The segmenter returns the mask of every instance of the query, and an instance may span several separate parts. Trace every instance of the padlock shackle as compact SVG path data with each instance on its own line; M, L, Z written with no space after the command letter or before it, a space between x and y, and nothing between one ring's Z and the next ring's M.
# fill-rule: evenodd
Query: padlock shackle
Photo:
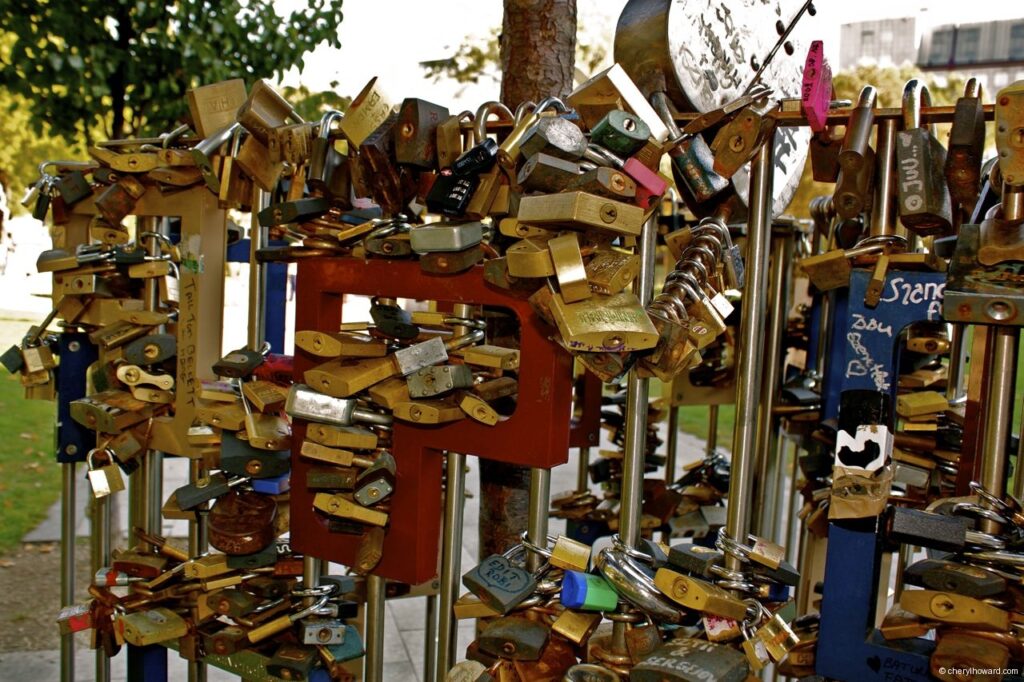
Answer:
M328 139L334 122L342 120L345 116L342 112L332 109L324 113L320 120L318 128L318 137L322 139Z
M491 100L481 104L476 111L474 121L474 129L475 141L480 142L486 137L487 133L486 127L488 119L493 115L497 116L499 120L505 120L511 122L515 122L515 117L512 112L507 106L500 102Z
M970 77L965 85L963 98L975 98L982 99L982 86L976 77Z
M537 104L533 110L533 113L540 114L550 109L554 109L563 114L568 113L570 110L564 102L559 98L554 96L550 96L543 99Z
M860 92L855 108L859 109L868 108L874 108L877 101L877 89L871 85L865 85Z
M902 99L902 107L904 130L909 130L921 128L921 106L932 107L932 102L929 89L921 80L916 78L908 80L904 88ZM934 123L928 127L934 136L935 132Z

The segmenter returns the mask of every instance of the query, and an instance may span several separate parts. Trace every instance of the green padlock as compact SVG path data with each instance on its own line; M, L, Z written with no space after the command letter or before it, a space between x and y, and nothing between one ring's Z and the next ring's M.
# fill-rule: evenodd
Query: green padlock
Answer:
M561 595L561 603L568 608L589 611L614 611L618 602L618 594L607 580L601 576L575 571L566 571L563 577Z
M621 110L616 109L608 112L591 130L591 142L600 146L623 158L630 157L646 144L651 135L649 127L638 117L632 114Z

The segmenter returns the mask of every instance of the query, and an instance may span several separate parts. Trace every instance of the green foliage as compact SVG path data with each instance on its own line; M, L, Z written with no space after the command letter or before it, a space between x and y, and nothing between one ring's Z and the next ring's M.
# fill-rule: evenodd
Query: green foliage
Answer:
M60 497L61 483L61 470L52 451L55 404L51 402L24 399L22 386L16 377L0 369L0 471L0 513L5 521L0 526L0 553L6 552L18 545L22 537L44 519L49 508Z
M491 78L495 83L500 82L500 28L493 28L485 41L467 36L463 44L457 48L452 56L441 59L421 62L420 66L424 69L426 76L436 82L444 78L450 78L459 83L479 83L482 78ZM602 41L586 41L578 38L576 45L575 63L578 71L588 76L607 59L607 52Z
M174 127L187 111L184 95L189 87L239 77L251 82L257 78L280 76L321 43L339 47L338 29L342 19L341 0L307 0L306 6L284 17L277 15L272 0L169 0L160 4L129 0L10 0L1 15L0 30L18 37L0 56L0 85L31 102L34 129L40 133L47 122L54 132L70 139L88 137L93 126L99 126L108 137L157 134Z
M342 96L331 90L319 92L311 92L304 84L297 87L288 86L284 87L281 94L295 109L298 114L305 120L309 121L318 120L328 110L346 111L352 100L352 96ZM337 87L337 82L330 83L332 89Z
M62 137L50 135L49 125L43 124L41 134L34 131L31 107L25 98L0 88L0 137L4 142L0 147L0 181L8 195L8 204L11 211L17 213L25 212L19 202L27 186L38 177L38 164L44 160L51 160L80 158L85 151L68 144Z
M901 67L880 67L876 65L862 65L853 69L835 74L833 81L833 98L856 101L862 88L866 85L874 85L878 92L877 107L900 107L905 83L912 78L921 78L927 84L934 105L953 105L963 93L965 79L951 78L944 84L939 84L913 66L905 65ZM798 217L809 217L809 203L815 196L832 194L835 185L813 182L809 156L800 185L789 207L787 212ZM939 139L946 142L949 125L940 125L937 132Z

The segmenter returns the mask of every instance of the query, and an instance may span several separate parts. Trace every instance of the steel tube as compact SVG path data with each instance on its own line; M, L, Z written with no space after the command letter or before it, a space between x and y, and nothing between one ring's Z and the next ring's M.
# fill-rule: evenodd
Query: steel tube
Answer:
M442 547L441 580L438 603L438 631L435 680L446 680L448 671L457 659L457 622L454 618L453 605L458 594L461 564L463 513L463 500L465 493L465 454L448 452L446 459L446 484Z
M426 596L425 619L423 682L435 682L437 645L438 619L438 594L431 594Z
M383 662L385 607L385 590L386 580L380 576L371 574L367 576L366 585L367 599L365 633L366 654L365 661L365 682L383 682Z
M733 538L745 543L750 526L753 478L756 472L755 445L758 404L761 394L762 365L767 307L767 261L770 236L774 145L768 144L762 146L751 165L749 212L745 265L747 277L743 296L738 346L736 401L726 532ZM726 568L736 571L742 570L741 558L726 553Z
M196 521L189 521L188 528L188 554L193 557L201 555L208 551L208 539L205 503L196 512ZM207 664L202 661L188 661L187 672L189 682L207 682ZM195 482L203 476L203 459L191 459L189 463L189 482ZM158 528L150 531L156 534L160 534ZM160 514L158 510L156 519L160 520ZM162 468L162 454L161 456L161 470Z
M788 272L792 262L793 248L793 235L791 226L788 233L773 237L771 241L774 256L771 260L769 275L769 299L771 306L764 354L765 368L762 380L761 400L758 411L757 438L754 452L757 459L755 486L755 501L751 525L759 535L767 537L773 533L773 510L778 499L772 484L777 478L776 471L782 466L778 461L777 420L773 413L773 409L778 399L778 391L782 366L782 347L788 312Z
M675 405L669 406L668 421L668 432L666 440L666 458L664 479L667 484L671 484L674 480L677 465L678 451L678 430L679 406ZM671 386L666 383L666 389L671 390Z
M584 446L579 449L579 455L577 473L576 492L586 492L589 488L589 479L588 481L589 472L590 446Z
M250 227L250 247L248 301L248 345L251 350L259 351L262 346L265 336L266 267L257 260L257 252L266 245L268 230L259 223L258 214L266 205L268 196L262 189L255 186L252 197L252 209Z
M875 194L869 230L871 236L893 235L897 232L894 225L895 193L894 170L896 128L896 120L887 119L878 123L876 142L876 169Z
M530 472L530 499L528 515L527 535L531 543L543 548L547 548L548 520L548 505L550 497L550 483L551 473L549 469L538 467L533 467ZM527 571L537 571L544 562L544 557L535 552L528 552L527 559Z
M628 373L625 424L626 428L619 516L619 534L623 543L630 548L636 548L640 539L640 522L642 499L642 488L649 392L649 380L642 378L634 367ZM634 292L644 307L650 301L653 290L655 247L657 228L656 218L652 216L644 225L639 244L640 270L634 285Z
M61 546L61 608L75 604L75 551L77 518L76 517L76 488L77 480L75 463L62 464ZM75 648L74 636L61 636L61 682L74 682L75 674L74 652Z
M709 405L708 412L708 430L705 448L705 456L710 457L714 455L717 449L718 433L719 405Z
M110 564L111 539L110 534L110 496L99 498L94 498L91 510L91 536L92 544L91 549L92 569L93 573ZM110 659L106 656L102 647L96 650L95 671L95 682L108 682L110 675Z
M986 402L984 443L982 452L981 473L981 483L992 494L1001 498L1005 496L1008 453L1007 445L1012 425L1011 411L1013 398L1017 348L1019 340L1019 329L1008 327L993 327L991 331L993 347L990 366L985 368L990 378L989 389ZM981 531L989 533L998 533L1002 530L998 522L987 519L981 519Z

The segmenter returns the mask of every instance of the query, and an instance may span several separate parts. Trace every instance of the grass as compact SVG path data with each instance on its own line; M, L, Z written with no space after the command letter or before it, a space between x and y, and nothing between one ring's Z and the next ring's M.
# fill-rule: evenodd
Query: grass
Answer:
M23 536L44 519L50 506L61 497L61 471L53 452L53 437L55 402L24 399L23 389L17 377L0 370L0 520L0 553L7 552L19 544Z

